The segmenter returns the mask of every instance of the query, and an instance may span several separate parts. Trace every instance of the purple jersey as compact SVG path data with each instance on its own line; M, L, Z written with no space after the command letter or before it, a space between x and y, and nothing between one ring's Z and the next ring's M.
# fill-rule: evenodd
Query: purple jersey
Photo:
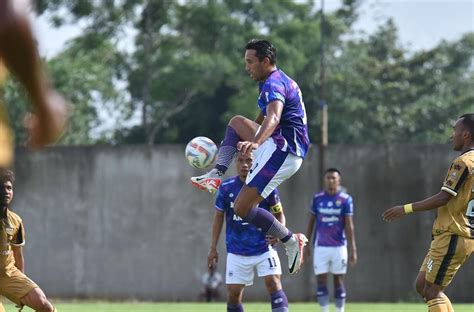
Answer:
M346 245L345 228L345 216L353 215L353 204L352 197L348 194L344 192L339 192L334 195L330 195L325 192L320 192L315 195L312 202L311 211L316 217L316 228L314 240L314 245L316 246L337 247Z
M253 225L244 221L234 213L234 201L244 184L237 176L224 181L219 188L215 205L216 209L225 213L226 223L226 238L227 252L244 256L251 256L263 254L269 250L269 246L265 240L265 234L259 229ZM276 188L270 195L259 204L259 207L268 210L275 206L280 204L279 194Z
M267 79L259 84L259 88L260 94L258 100L258 105L264 116L267 116L266 108L269 103L277 100L283 102L283 109L279 124L276 128L272 136L279 149L304 158L307 152L309 145L308 129L307 124L305 108L301 91L296 82L289 77L281 70L277 69L271 73Z

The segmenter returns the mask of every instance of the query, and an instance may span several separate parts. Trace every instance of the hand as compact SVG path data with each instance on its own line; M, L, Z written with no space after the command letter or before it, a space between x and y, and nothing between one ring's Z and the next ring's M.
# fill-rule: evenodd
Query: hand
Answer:
M29 134L27 145L33 148L40 148L49 144L55 143L56 141L63 132L67 124L68 114L67 101L60 95L52 90L48 90L45 100L44 105L34 113L28 114L24 120L24 125Z
M267 235L266 234L265 239L267 243L268 244L273 246L274 245L278 243L279 241L279 239L275 237L270 235Z
M387 210L383 213L383 220L389 222L402 217L406 214L403 206L395 206Z
M237 150L239 150L242 154L249 157L253 150L257 149L259 146L259 144L253 142L247 141L241 141L237 143Z
M216 249L211 247L211 248L208 254L208 267L211 268L215 268L217 264L218 260L218 253Z
M351 252L350 250L349 257L349 263L351 267L354 267L357 263L358 255L357 257L357 252L356 250L352 250Z

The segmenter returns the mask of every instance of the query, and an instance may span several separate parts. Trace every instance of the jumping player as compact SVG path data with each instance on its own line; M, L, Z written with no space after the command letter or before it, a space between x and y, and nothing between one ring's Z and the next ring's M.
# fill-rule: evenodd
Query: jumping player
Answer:
M449 169L440 192L421 201L391 208L383 212L383 220L392 221L411 213L429 210L437 208L437 217L433 224L432 234L433 238L428 252L424 260L416 281L416 291L425 299L430 312L450 312L454 311L450 301L443 291L450 283L458 270L467 260L474 251L474 113L461 115L453 127L452 144L454 150L462 153L452 163Z
M236 164L238 175L223 182L218 191L215 208L216 208L213 225L211 246L208 257L208 267L214 267L218 260L217 246L225 217L226 223L226 242L227 248L226 281L228 293L227 306L227 312L244 312L242 301L244 288L253 284L255 268L259 277L264 277L265 285L270 297L272 312L288 312L288 301L280 282L281 269L278 254L271 245L278 242L272 237L268 237L253 225L246 222L234 213L234 203L236 196L244 185L247 176L252 165L253 157L249 155L243 155L239 153L236 160ZM271 212L281 223L285 225L285 217L276 188L268 197L259 204L261 208Z
M303 261L303 248L307 241L306 237L300 233L294 234L277 220L271 213L262 208L258 208L258 204L270 194L277 186L290 177L299 169L306 154L309 146L305 108L300 90L297 83L276 67L276 49L269 41L253 39L247 43L245 54L245 68L251 78L259 82L259 90L258 105L261 111L255 121L241 116L235 116L229 122L224 139L220 147L215 168L201 176L191 178L192 184L200 189L215 193L221 182L221 178L227 170L236 152L239 151L245 155L249 155L253 151L255 155L255 160L243 186L235 201L234 211L239 217L261 229L265 233L281 240L285 246L288 257L289 270L290 274L296 273L300 268Z

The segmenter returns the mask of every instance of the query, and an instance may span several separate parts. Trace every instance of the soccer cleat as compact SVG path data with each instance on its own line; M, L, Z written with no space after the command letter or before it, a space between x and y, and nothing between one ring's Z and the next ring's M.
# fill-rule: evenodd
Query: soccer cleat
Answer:
M192 185L201 190L206 191L206 190L211 193L215 193L218 189L221 183L221 176L224 174L217 169L215 168L203 175L195 177L191 177L191 181Z
M289 273L293 274L297 273L300 269L304 261L303 248L307 244L308 240L304 234L300 233L295 233L285 244L286 253L288 257Z

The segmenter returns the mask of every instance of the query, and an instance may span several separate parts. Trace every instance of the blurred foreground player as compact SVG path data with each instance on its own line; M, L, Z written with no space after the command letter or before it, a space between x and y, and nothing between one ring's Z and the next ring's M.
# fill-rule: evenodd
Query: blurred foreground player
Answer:
M385 211L382 218L386 221L391 221L411 213L429 210L437 208L437 216L432 229L432 242L416 280L416 291L425 299L430 312L450 312L454 311L450 301L443 291L450 283L458 270L468 259L474 250L474 113L461 115L453 127L452 144L454 150L462 153L452 163L449 169L440 192L424 200L402 206L395 206Z
M13 140L8 121L7 112L3 102L3 85L8 71L13 74L25 89L33 106L33 113L24 121L29 134L28 146L38 148L54 142L65 128L67 117L66 101L50 87L42 70L40 61L28 18L27 2L22 0L0 0L0 168L7 168L11 166L13 159Z

